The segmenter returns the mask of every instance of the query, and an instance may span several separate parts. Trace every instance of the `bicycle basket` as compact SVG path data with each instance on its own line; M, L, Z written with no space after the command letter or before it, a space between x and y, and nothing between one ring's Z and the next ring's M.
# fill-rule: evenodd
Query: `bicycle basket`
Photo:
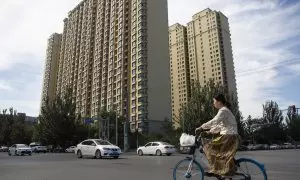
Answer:
M198 148L195 146L180 146L180 152L186 154L192 155L196 152L194 151Z

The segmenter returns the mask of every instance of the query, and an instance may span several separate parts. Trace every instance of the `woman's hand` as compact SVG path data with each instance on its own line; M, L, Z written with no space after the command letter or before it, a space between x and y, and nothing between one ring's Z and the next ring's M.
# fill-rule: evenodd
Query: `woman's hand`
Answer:
M201 127L199 127L195 129L195 133L196 135L198 131L201 132L203 131L203 128Z

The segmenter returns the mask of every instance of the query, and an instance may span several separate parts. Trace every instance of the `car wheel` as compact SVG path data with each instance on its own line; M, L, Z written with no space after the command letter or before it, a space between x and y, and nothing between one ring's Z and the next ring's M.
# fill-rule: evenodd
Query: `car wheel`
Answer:
M119 156L115 156L112 158L117 159L119 158Z
M143 151L141 150L139 150L138 153L139 156L143 156Z
M9 152L8 150L8 155L11 156L10 150Z
M172 154L170 153L165 154L168 156L169 156Z
M102 158L101 153L100 149L99 151L98 149L95 153L95 158L97 159L101 159Z
M77 156L78 158L82 158L82 153L79 149L77 152Z
M157 156L161 156L162 154L161 150L157 150L156 153Z
M30 153L27 155L31 156L33 154Z

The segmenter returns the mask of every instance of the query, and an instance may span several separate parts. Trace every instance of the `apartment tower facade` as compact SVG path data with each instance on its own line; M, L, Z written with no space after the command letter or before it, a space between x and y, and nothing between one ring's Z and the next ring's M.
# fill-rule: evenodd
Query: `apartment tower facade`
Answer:
M173 87L180 86L181 82L173 80L182 77L189 80L191 84L198 81L202 85L204 85L212 79L216 83L220 83L229 90L227 91L237 97L237 92L233 58L231 42L230 28L229 27L228 18L220 12L212 10L208 8L192 16L192 21L188 22L186 27L182 26L177 26L177 29L180 33L180 29L186 30L186 36L179 34L180 37L174 37L174 25L169 27L169 42L177 42L179 39L187 43L187 48L188 52L187 58L184 56L176 56L175 53L177 47L173 47L170 43L169 46L171 51L170 55L171 67L171 73L172 79L171 86ZM178 116L178 104L182 104L180 100L180 92L172 89L172 115ZM180 65L182 58L186 58L188 62L187 69L180 72L186 71L187 77L186 77L179 72L180 70L174 64ZM186 91L189 92L190 86L187 86ZM183 37L187 38L182 40Z
M73 98L76 103L76 113L84 117L97 117L101 109L114 110L120 115L126 117L130 123L131 130L147 131L150 128L148 124L154 121L161 121L166 117L171 117L170 76L168 46L168 25L167 0L83 0L70 12L64 22L58 67L56 91L58 95L63 95L67 88L72 88L73 92Z
M49 101L50 101L54 100L56 93L57 74L58 70L59 54L61 45L61 41L62 35L57 33L54 33L49 37L47 45L46 56L46 60L44 69L44 73L42 89L41 100L41 105L40 103L41 108L46 104L45 103L47 97ZM41 109L40 108L40 113L41 111Z
M169 42L170 64L171 89L172 107L172 117L175 122L179 120L179 111L181 107L187 103L190 93L190 85L189 70L188 51L187 32L186 27L177 23L169 27Z

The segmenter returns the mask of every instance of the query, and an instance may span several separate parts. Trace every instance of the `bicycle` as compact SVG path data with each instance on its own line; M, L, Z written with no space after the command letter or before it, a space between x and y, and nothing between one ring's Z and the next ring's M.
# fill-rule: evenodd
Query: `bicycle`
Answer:
M187 157L176 164L174 169L173 170L173 180L186 179L193 179L193 176L198 176L194 179L200 180L204 180L204 177L213 177L219 179L217 180L222 180L226 179L235 180L239 179L240 180L267 180L267 174L264 165L259 162L255 160L250 158L246 158L242 157L235 160L237 170L234 176L230 177L221 177L217 175L210 174L204 171L204 169L200 162L197 162L195 152L199 147L200 155L207 160L203 150L204 138L202 135L197 135L199 136L195 136L195 143L193 146L189 146L190 150L189 154L193 156L191 157ZM262 175L260 176L255 176L254 174L244 171L243 166L241 165L245 164L246 165L246 169L247 171L249 165L253 166L259 170ZM189 165L181 170L181 166L185 163L189 164ZM178 172L183 174L181 176L177 176ZM194 173L192 172L195 168L196 172Z

